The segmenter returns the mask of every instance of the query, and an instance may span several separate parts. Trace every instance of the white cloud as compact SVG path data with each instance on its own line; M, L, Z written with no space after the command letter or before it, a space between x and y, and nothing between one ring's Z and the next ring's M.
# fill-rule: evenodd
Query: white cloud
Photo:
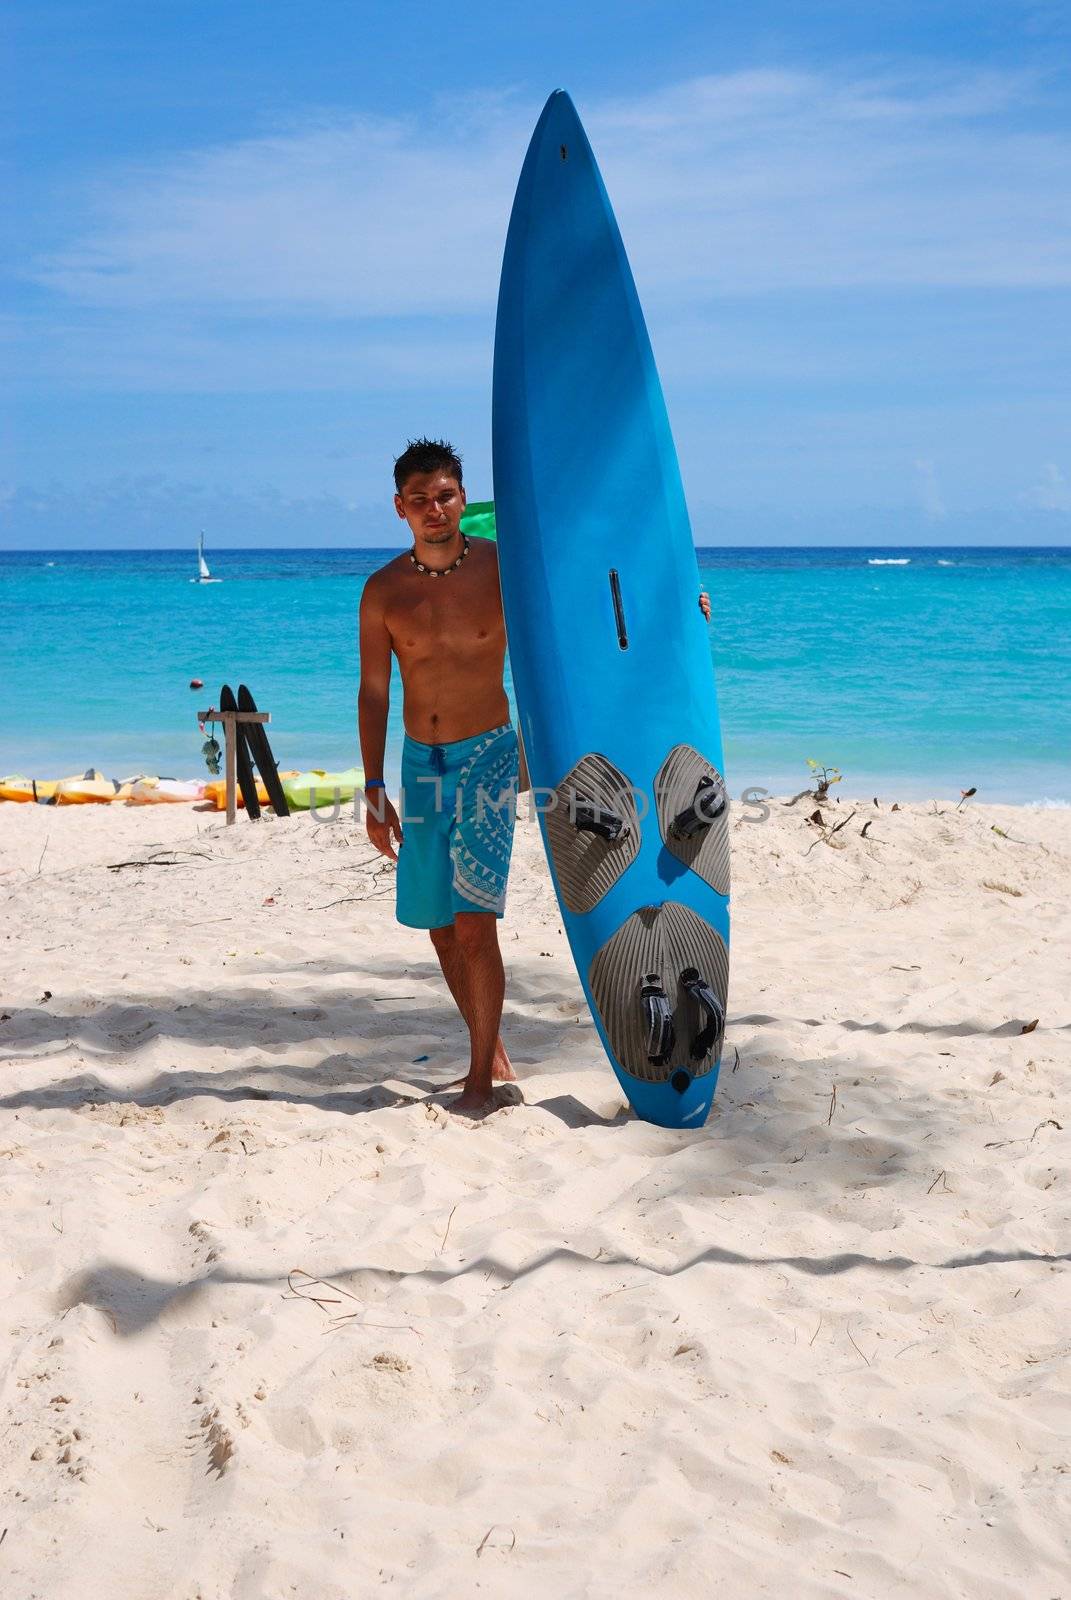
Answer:
M1021 497L1026 504L1038 510L1052 512L1071 512L1071 485L1058 465L1050 462L1045 465L1041 482L1031 488Z
M400 321L312 319L281 311L269 324L268 315L220 318L213 308L168 305L117 307L103 315L95 309L86 319L79 308L67 304L49 316L38 311L32 319L0 318L0 343L6 343L8 369L19 371L23 384L47 390L58 386L82 391L101 385L110 391L131 392L143 389L181 393L265 392L282 388L302 391L361 390L377 393L412 391L429 382L463 389L489 386L491 366L490 329L461 317L401 325Z
M230 313L291 313L341 317L439 313L481 306L493 296L501 243L497 208L487 197L506 193L517 162L491 139L492 111L477 132L422 133L413 125L356 115L340 123L188 154L167 163L129 168L98 185L90 203L94 219L80 239L40 268L40 280L80 303L101 306L197 306Z
M630 99L581 104L644 293L696 305L712 297L789 289L1067 286L1071 280L1071 141L1062 133L1022 131L1036 89L1020 75L993 73L840 76L766 70L700 78ZM490 97L435 122L356 115L110 172L97 183L70 244L33 268L36 279L78 305L122 309L170 307L235 316L353 319L492 312L506 218L536 107Z

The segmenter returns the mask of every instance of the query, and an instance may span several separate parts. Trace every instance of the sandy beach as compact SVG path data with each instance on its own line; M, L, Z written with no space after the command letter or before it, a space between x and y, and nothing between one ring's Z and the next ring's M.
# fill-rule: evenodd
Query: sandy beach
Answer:
M1071 1319L1068 1142L1071 1137L1071 810L890 803L831 803L825 831L781 803L761 825L734 809L734 942L727 1049L713 1114L702 1132L668 1132L631 1119L597 1042L563 937L534 821L521 823L503 942L508 976L503 1033L520 1078L501 1110L473 1125L442 1109L468 1051L426 939L395 926L391 876L352 822L317 826L307 817L234 826L194 808L0 806L0 888L6 909L0 973L0 1189L4 1236L0 1584L5 1599L347 1600L376 1592L423 1597L960 1597L978 1600L1071 1598Z

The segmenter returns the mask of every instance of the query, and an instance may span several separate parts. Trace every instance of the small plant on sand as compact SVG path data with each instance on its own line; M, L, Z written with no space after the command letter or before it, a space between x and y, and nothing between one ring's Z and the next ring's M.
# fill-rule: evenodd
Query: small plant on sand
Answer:
M811 758L807 758L806 764L811 771L815 784L813 798L819 802L829 799L829 790L832 785L841 781L842 777L840 770L835 767L823 765Z
M820 804L829 800L829 791L832 785L841 781L842 775L838 768L820 764L812 758L807 758L806 764L811 769L813 786L801 791L783 804L792 807L803 798L809 798Z

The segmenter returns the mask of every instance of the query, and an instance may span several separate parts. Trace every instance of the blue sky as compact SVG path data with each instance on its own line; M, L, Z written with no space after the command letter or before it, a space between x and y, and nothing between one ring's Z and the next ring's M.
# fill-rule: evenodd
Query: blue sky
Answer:
M445 433L464 451L470 494L490 493L489 397L495 290L508 210L527 140L546 93L560 84L572 92L602 164L647 312L700 543L1071 543L1071 7L1025 0L737 3L430 4L169 0L156 5L16 0L3 14L3 174L14 201L3 275L4 416L0 448L0 547L180 546L206 526L213 544L379 544L399 539L389 502L391 460L411 433Z

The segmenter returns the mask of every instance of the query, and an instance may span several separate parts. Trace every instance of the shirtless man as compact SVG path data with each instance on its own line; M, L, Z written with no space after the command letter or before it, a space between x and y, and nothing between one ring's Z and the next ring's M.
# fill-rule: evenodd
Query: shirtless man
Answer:
M466 503L460 458L449 444L424 439L411 443L395 463L395 509L413 534L413 547L376 572L366 583L360 610L359 730L364 769L368 837L380 852L397 862L397 918L404 925L428 930L448 986L470 1033L470 1065L455 1110L475 1113L493 1104L493 1081L516 1077L499 1036L505 980L495 924L503 914L515 814L518 750L502 679L506 645L495 544L481 539L468 540L458 526ZM392 651L397 656L402 677L405 736L402 765L403 822L386 794L383 777ZM710 600L701 592L698 603L709 622Z
M503 915L515 811L518 747L502 679L506 644L495 544L482 539L468 540L458 527L466 502L459 456L446 442L421 440L411 443L395 464L395 509L411 530L414 546L377 571L366 583L360 609L360 682L358 711L370 841L397 864L397 918L403 925L427 929L448 986L470 1033L470 1067L454 1109L475 1113L493 1104L492 1082L516 1077L499 1036L505 977L497 936L497 919ZM383 777L392 651L398 658L403 687L402 821L386 793Z

